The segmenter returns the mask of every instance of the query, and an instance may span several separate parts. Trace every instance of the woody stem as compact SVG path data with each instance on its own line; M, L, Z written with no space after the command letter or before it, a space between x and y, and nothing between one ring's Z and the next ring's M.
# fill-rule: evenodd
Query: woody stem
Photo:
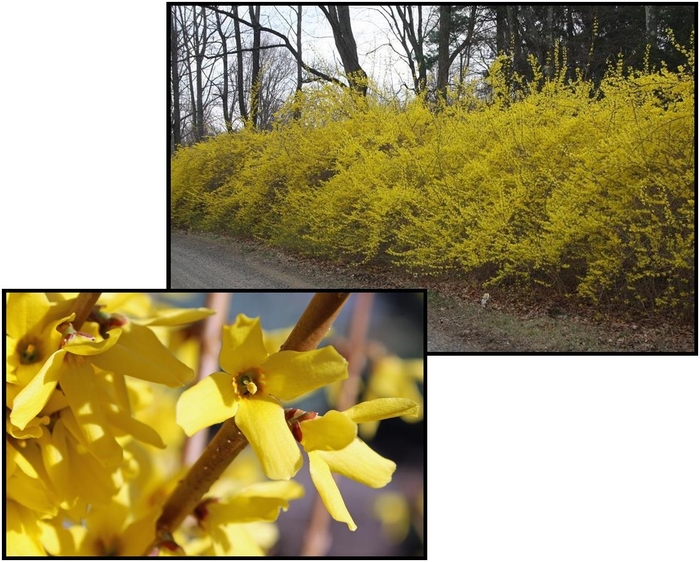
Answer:
M248 443L245 436L236 425L234 417L225 422L198 459L168 498L156 525L156 537L147 550L146 555L151 553L161 541L166 540L199 503L203 496ZM282 348L284 350L303 351L315 349L327 332L349 295L348 293L317 293L309 304Z
M75 330L80 330L81 326L85 322L101 294L100 292L90 293L81 292L77 297L75 303L75 311L76 317L72 324Z
M333 322L341 310L350 293L316 293L285 342L279 350L307 351L315 349L328 332Z

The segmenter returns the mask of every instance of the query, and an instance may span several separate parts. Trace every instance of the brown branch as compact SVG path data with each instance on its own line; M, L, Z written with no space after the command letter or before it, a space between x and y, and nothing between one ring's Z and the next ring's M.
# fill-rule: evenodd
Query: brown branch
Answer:
M202 454L171 494L164 506L162 513L156 524L157 531L166 530L171 533L180 525L187 515L191 513L211 486L221 475L248 443L247 439L236 425L232 417L224 423Z
M100 292L92 293L87 293L81 292L76 299L75 304L75 309L76 317L72 324L75 330L79 330L89 315L101 294Z
M349 293L316 293L280 350L306 351L315 349L328 332L333 322L339 313L343 305L349 296Z
M232 419L226 421L184 478L179 483L166 502L156 525L156 537L146 552L146 556L157 548L160 542L170 536L198 504L203 496L249 442ZM312 299L282 348L287 350L304 351L315 349L339 313L350 293L317 293Z

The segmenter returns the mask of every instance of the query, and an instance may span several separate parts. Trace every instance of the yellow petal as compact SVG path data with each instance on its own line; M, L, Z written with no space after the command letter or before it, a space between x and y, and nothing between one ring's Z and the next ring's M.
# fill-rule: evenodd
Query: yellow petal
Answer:
M38 525L38 519L35 513L28 509L21 506L13 501L6 501L5 543L6 553L9 556L47 556L40 540L40 535L41 531Z
M315 450L329 450L342 449L349 445L357 436L357 425L347 416L343 413L332 410L324 415L307 421L300 422L302 434L302 445L307 452Z
M43 482L29 476L25 473L21 471L17 471L11 478L7 480L7 488L6 499L11 499L35 512L38 518L40 513L43 516L54 516L58 513L58 508L52 501L53 499L48 492Z
M207 507L208 514L205 523L208 529L234 523L238 524L259 521L274 521L278 518L280 511L288 509L288 503L284 498L264 497L253 497L237 496L224 501L210 503Z
M37 374L15 397L10 415L11 423L23 430L29 422L39 413L48 401L56 386L60 375L66 351L60 350L50 356Z
M71 479L71 485L79 493L81 503L109 503L123 484L120 469L104 467L88 449L89 445L71 408L66 408L60 412L60 417L68 431L65 433L68 445Z
M283 409L279 403L265 396L256 397L242 400L235 419L237 425L245 435L259 459L268 478L276 480L287 480L294 476L302 466L302 459L300 450L286 423Z
M67 431L62 420L59 418L55 423L51 436L43 440L41 450L43 460L49 479L59 495L61 502L65 502L67 507L72 506L78 495L77 490L70 484L73 482L70 467L70 460L67 442Z
M282 498L287 500L298 499L304 496L304 487L296 481L268 481L264 482L257 482L247 486L236 493L236 497L259 497Z
M373 488L381 488L390 482L396 467L394 462L381 456L359 439L355 439L348 447L338 451L316 451L315 454L319 455L329 466L331 471Z
M165 445L159 433L152 427L132 417L121 412L115 407L112 406L104 411L106 418L112 426L121 430L124 434L129 435L140 441L154 446L158 448L164 449Z
M110 429L103 409L103 405L98 399L98 390L95 384L96 377L92 365L83 361L81 357L69 357L65 361L60 380L64 394L90 449L94 456L107 466L114 466L122 461L123 455L122 449L114 437Z
M354 422L359 423L367 422L408 415L412 415L417 416L419 412L419 406L411 400L403 398L379 398L358 404L344 411Z
M128 332L117 329L108 332L121 332L118 341L111 349L92 358L95 365L107 371L118 373L153 382L164 384L170 387L180 387L187 383L194 375L194 371L175 358L150 329L133 323Z
M118 342L122 330L116 329L111 331L109 338L98 341L82 335L79 331L65 344L64 349L69 352L78 355L87 356L91 356L104 353L113 347Z
M235 324L223 327L222 342L222 348L219 361L223 370L233 375L252 367L257 367L267 358L268 354L263 342L263 336L259 318L252 319L242 314L238 314Z
M213 541L214 554L217 556L265 556L265 552L257 543L255 539L244 525L236 524L228 524L210 530Z
M219 372L210 375L182 393L178 400L176 408L176 421L185 432L189 436L206 427L220 423L234 416L239 408L238 398L232 384L232 377L226 373Z
M156 523L162 511L161 507L157 506L150 509L145 515L134 521L121 533L120 540L120 549L119 556L134 556L141 557L148 547L153 539Z
M203 319L214 314L214 310L203 308L182 309L178 308L170 308L157 311L156 315L150 318L133 320L138 324L144 326L178 326L195 322Z
M339 380L347 378L347 361L333 348L329 346L323 348L306 352L284 351L273 354L260 366L265 375L266 388L269 393L279 399L285 401L294 399L306 393Z
M325 506L329 513L335 520L346 523L351 531L355 531L357 527L347 509L341 494L326 463L319 452L310 452L309 455L310 474L313 482Z
M22 338L30 331L40 330L40 324L50 308L50 304L47 297L44 293L8 293L6 299L6 333L16 339Z

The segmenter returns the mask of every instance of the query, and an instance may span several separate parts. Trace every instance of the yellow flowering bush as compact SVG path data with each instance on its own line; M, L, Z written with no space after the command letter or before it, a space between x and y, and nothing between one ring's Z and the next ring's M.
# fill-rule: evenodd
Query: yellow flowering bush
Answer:
M581 71L573 82L565 79L566 62L557 62L554 75L548 78L532 59L534 80L528 84L514 76L515 91L499 69L508 62L499 57L481 87L460 88L439 111L422 97L401 103L373 95L360 102L353 92L330 86L316 88L297 97L271 132L237 132L178 151L171 162L174 226L250 235L308 253L358 262L390 262L409 271L455 277L476 273L485 283L517 283L545 285L561 295L575 295L594 302L616 301L630 306L688 314L694 303L695 187L695 49L676 46L687 61L681 67L627 71L621 64L613 65L600 84L588 82ZM208 171L228 158L235 171L220 182L222 165ZM222 185L212 192L205 186ZM291 118L295 109L302 117Z
M357 423L418 414L419 405L403 398L383 398L339 412L297 414L285 403L347 376L347 360L328 344L315 350L348 294L318 294L294 329L265 337L258 319L241 315L221 330L222 344L218 361L222 370L194 382L194 368L177 358L178 353L196 367L199 363L183 331L191 333L193 323L208 321L213 309L157 306L146 294L56 293L5 293L4 304L6 332L5 403L6 553L11 556L145 556L150 555L247 556L268 554L278 535L274 521L305 493L302 485L292 479L303 465L301 446L307 451L314 481L332 516L356 529L331 478L318 471L334 471L373 487L384 487L397 467L357 438ZM191 435L213 424L224 424L191 467L183 463L182 451ZM249 443L252 455L242 452Z

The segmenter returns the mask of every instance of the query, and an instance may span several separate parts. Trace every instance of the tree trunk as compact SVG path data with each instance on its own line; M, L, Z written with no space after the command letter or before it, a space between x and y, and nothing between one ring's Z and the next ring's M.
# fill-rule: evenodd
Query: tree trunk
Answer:
M260 5L250 5L249 10L251 22L253 25L253 39L252 62L251 87L250 98L250 121L254 129L257 128L258 122L260 87L260 56L261 34L259 18L260 16Z
M296 49L298 54L297 63L297 76L295 94L295 101L297 102L294 106L293 119L300 119L301 115L301 107L299 99L302 91L303 81L303 66L301 62L302 58L302 42L301 38L302 26L302 5L297 5L297 12L296 43Z
M437 83L436 92L438 99L445 100L447 88L449 72L449 60L450 56L449 49L450 38L451 8L450 4L440 4L439 13L438 44L438 60Z
M368 88L367 79L367 75L360 65L356 44L352 30L348 5L329 5L320 7L326 16L331 26L333 32L335 43L339 53L350 87L365 97Z
M220 14L216 13L216 18L217 30L221 39L223 52L222 59L223 66L222 73L222 79L223 83L221 96L222 100L222 107L225 126L228 133L233 131L231 111L229 109L229 72L228 53L227 38L223 30L221 22Z
M495 9L496 13L496 50L499 55L507 52L509 45L509 36L507 26L506 11L506 7L502 5L498 5Z
M646 35L647 41L653 48L656 45L658 14L656 5L644 5L645 13Z
M243 56L242 45L238 15L238 6L234 4L232 6L234 17L234 30L236 46L237 63L236 80L236 86L239 109L241 117L246 122L248 118L248 113L245 101L245 88L244 79Z
M178 64L178 47L177 29L175 11L175 7L172 5L170 17L170 60L171 66L170 70L171 82L172 103L171 114L171 153L173 153L182 142L181 133L180 97L179 67Z

